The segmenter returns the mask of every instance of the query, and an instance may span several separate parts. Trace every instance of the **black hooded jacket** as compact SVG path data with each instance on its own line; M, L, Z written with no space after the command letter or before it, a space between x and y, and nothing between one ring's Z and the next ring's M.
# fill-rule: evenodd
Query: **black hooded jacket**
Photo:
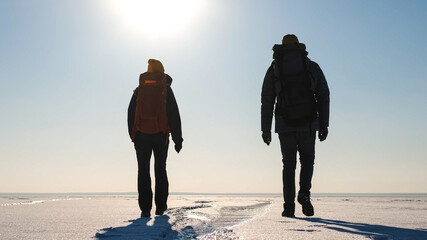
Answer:
M166 74L167 89L166 104L166 108L169 126L172 138L175 144L182 144L183 140L182 136L181 121L178 106L173 92L171 88L172 80L170 76ZM132 130L134 124L136 107L137 103L137 94L139 93L136 88L132 97L128 109L128 126L129 136L131 136Z
M323 73L319 65L307 57L308 53L304 44L300 43L296 44L276 45L273 48L274 53L273 58L276 59L280 57L282 52L286 49L293 48L297 49L295 56L290 55L289 58L296 57L301 58L301 53L303 53L308 70L312 77L312 88L317 102L318 114L319 117L312 122L311 126L300 126L296 127L287 125L281 115L277 113L275 115L275 132L280 133L298 131L309 131L310 129L313 131L326 128L329 126L329 112L330 94L327 82ZM299 71L301 68L301 61L292 61L292 59L286 59L283 61L283 66L279 66L275 59L268 69L263 82L261 97L261 127L263 132L270 132L272 123L273 114L277 101L278 92L280 91L276 81L278 72L277 67L289 74Z

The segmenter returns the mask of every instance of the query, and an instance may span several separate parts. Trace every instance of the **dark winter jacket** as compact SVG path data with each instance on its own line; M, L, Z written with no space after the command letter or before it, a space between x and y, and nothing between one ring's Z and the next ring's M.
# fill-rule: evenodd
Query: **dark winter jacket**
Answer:
M300 43L298 44L274 45L273 49L274 53L273 58L277 58L280 57L280 53L286 48L297 48L305 54L305 62L312 77L312 88L317 102L318 114L319 117L313 121L311 125L291 126L285 123L283 116L282 117L277 110L275 114L275 132L280 133L296 131L314 131L326 128L329 126L329 110L330 96L328 85L323 73L319 65L307 57L308 54L305 50L305 45ZM277 79L278 70L275 68L279 68L289 74L299 71L304 66L301 66L301 61L292 61L292 59L288 59L284 61L282 66L279 66L274 59L272 63L268 69L264 79L261 97L261 125L263 132L270 132L271 128L274 108L277 107L277 97L280 90L278 83L275 79ZM297 53L295 56L285 55L290 58L295 57L301 58L301 54Z
M183 142L181 126L181 121L178 106L172 90L170 86L172 82L172 78L166 74L166 80L168 85L167 90L166 108L168 121L170 130L172 136L172 140L173 140L175 144L180 144ZM131 135L133 126L134 124L137 101L138 87L132 96L128 109L128 127L129 135Z

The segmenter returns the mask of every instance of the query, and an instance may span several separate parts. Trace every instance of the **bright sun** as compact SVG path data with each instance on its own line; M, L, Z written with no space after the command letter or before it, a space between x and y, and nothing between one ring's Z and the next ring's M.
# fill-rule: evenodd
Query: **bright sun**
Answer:
M195 16L200 13L203 6L203 0L125 0L113 0L112 3L115 11L123 21L123 23L130 27L132 31L136 31L141 34L150 34L161 35L175 33L185 30L195 19Z

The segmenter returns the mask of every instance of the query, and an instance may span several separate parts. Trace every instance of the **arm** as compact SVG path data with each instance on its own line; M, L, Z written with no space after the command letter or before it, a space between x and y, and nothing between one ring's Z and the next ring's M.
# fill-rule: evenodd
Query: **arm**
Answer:
M171 131L172 139L176 145L181 145L183 141L182 134L181 124L181 120L179 111L177 103L172 90L169 85L167 88L167 113L170 130Z
M264 80L262 88L261 99L261 130L264 132L271 132L273 113L276 96L275 90L274 87L274 79L273 77L274 73L273 64L272 64L267 71Z
M319 114L319 119L320 129L326 129L329 125L330 102L330 93L327 82L323 73L321 69L317 63L313 62L311 62L311 66L313 77L314 77L317 84L316 83L315 93L318 104Z
M136 89L133 94L131 100L129 104L128 111L128 115L127 119L128 123L128 128L129 136L131 136L135 118L135 114L137 101L136 100L137 98L136 93Z

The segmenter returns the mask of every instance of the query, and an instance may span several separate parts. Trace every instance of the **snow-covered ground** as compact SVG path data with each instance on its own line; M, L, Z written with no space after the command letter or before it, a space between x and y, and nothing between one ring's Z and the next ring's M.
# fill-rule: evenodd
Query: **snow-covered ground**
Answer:
M383 196L379 197L355 196L313 197L312 201L315 208L315 216L306 218L301 212L301 208L297 203L296 218L281 218L282 198L278 196L225 196L203 195L171 195L168 202L169 208L163 216L154 216L154 209L151 218L140 218L136 196L129 195L125 196L46 196L41 197L23 196L0 196L0 239L183 239L200 239L204 240L223 239L266 239L270 240L291 239L395 239L427 239L427 197L419 196Z

